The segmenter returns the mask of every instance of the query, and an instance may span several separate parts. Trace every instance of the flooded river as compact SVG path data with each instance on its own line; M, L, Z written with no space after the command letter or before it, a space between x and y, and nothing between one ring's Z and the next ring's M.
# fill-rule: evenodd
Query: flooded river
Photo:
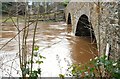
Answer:
M91 42L91 38L87 37L82 37L74 36L71 32L71 30L72 26L68 25L64 22L39 22L37 30L36 35L35 45L39 46L39 53L45 57L47 58L45 60L44 58L44 63L39 66L35 65L34 67L41 67L42 71L42 76L47 77L55 77L60 75L58 74L64 74L68 73L67 70L68 67L73 63L79 64L77 63L83 64L87 63L90 59L95 57L97 54L96 44L92 43ZM21 74L20 72L18 55L16 54L18 51L18 42L16 37L1 50L0 51L0 59L1 57L0 64L0 76L20 76ZM0 47L1 47L9 40L14 36L17 34L16 28L15 27L11 25L12 26L2 26L2 30L0 33ZM28 47L31 47L32 43L33 30L33 26L31 26L27 42L28 42ZM11 67L12 65L13 67L13 68ZM21 28L23 27L22 25Z

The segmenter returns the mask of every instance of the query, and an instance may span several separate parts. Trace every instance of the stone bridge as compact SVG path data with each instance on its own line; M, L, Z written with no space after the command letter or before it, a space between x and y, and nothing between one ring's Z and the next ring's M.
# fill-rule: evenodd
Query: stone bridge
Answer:
M117 2L99 2L69 2L69 3L65 9L65 16L66 22L67 24L71 24L72 28L72 33L77 36L93 36L90 38L96 39L97 46L98 50L100 52L100 56L102 54L105 54L107 48L110 53L111 51L111 55L115 57L113 58L116 58L120 56L120 24L120 4Z

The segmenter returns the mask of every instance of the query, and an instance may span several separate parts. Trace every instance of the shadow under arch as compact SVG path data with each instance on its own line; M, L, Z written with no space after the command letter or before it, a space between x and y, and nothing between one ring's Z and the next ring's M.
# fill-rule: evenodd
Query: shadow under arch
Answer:
M69 12L68 17L67 24L71 24L71 14Z
M88 17L88 16L84 14L82 15L81 15L78 21L76 29L75 36L81 36L88 37L92 38L92 42L93 40L96 44L96 40L93 28L91 22L89 22Z

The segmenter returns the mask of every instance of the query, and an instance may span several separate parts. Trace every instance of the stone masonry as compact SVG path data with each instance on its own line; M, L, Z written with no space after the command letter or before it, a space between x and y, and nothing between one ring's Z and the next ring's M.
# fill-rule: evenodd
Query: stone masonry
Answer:
M68 15L72 16L71 17L72 31L72 33L75 35L76 30L78 21L81 16L81 15L85 14L88 18L89 22L91 22L92 27L96 38L98 50L100 55L104 54L106 50L106 45L108 44L110 47L109 51L111 55L114 59L118 59L116 58L120 57L120 4L117 2L69 2L69 3L65 9L65 14L66 22L68 22Z

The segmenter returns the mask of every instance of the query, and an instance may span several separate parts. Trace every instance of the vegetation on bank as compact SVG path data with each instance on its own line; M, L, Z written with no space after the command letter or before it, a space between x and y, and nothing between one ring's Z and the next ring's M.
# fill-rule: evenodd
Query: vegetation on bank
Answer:
M102 79L106 78L109 79L113 78L114 79L119 79L120 77L120 59L116 60L118 61L111 60L113 59L108 60L107 58L108 57L104 55L100 57L96 57L95 59L91 60L90 61L90 62L84 65L80 65L82 64L78 65L74 64L68 69L72 69L71 72L73 76L73 77L77 77L75 78L78 79L82 77L89 79L90 78L94 78L92 79L96 78L94 79L98 78Z

